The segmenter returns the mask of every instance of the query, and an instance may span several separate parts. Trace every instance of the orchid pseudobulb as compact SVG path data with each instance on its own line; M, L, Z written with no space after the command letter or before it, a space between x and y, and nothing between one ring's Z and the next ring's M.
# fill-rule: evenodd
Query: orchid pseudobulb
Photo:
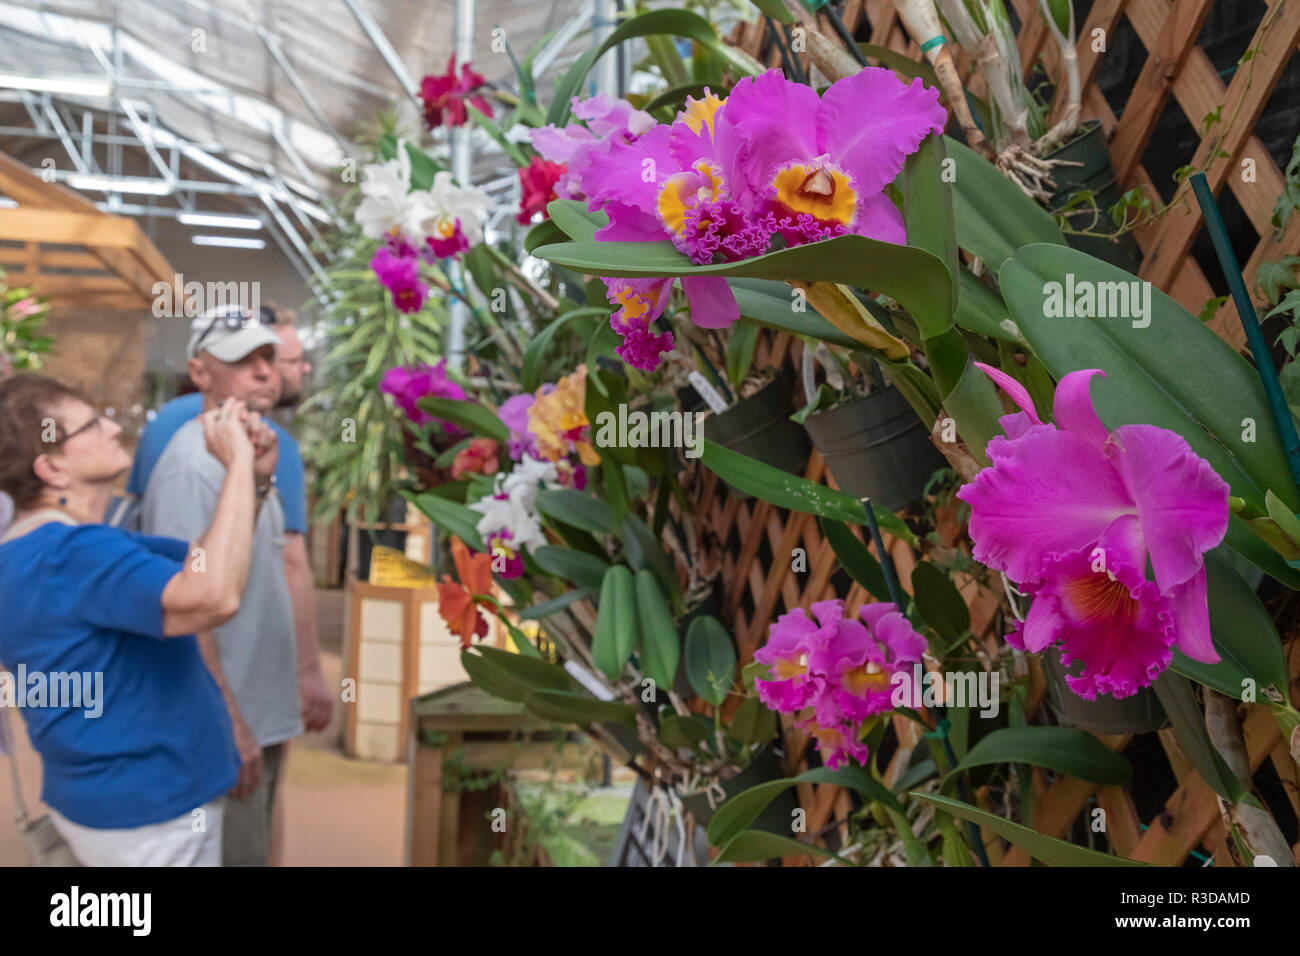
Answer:
M1033 653L1058 644L1063 663L1082 662L1082 673L1066 678L1073 692L1092 700L1100 693L1126 698L1152 683L1171 663L1174 646L1193 659L1213 664L1220 659L1210 638L1204 554L1222 541L1228 525L1228 485L1177 433L1151 425L1131 424L1108 431L1097 416L1090 395L1091 379L1106 373L1094 368L1065 374L1057 387L1053 409L1056 425L1042 423L1025 388L1003 372L977 363L1023 410L1000 419L1007 437L990 440L987 451L992 463L957 494L971 506L970 532L976 559L1005 574L1035 597L1027 616L1006 639L1014 646ZM1155 581L1146 578L1149 560Z

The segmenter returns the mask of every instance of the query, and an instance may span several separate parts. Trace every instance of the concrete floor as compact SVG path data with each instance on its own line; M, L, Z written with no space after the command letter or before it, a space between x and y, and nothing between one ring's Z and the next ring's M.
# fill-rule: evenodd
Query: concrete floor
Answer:
M323 733L305 735L292 742L283 791L286 820L284 866L393 866L402 865L407 772L405 766L354 760L343 756L340 746L346 704L336 703L332 726ZM327 684L339 688L342 675L342 590L317 591L322 664ZM28 743L20 712L9 712L9 725L16 740L24 796L33 817L46 811L38 799L41 778L40 761ZM13 823L13 793L7 782L0 786L0 866L21 866L27 863L21 839Z

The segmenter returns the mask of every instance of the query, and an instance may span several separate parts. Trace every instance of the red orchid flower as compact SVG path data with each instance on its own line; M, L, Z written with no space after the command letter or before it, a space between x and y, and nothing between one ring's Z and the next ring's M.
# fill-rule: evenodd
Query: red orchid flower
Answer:
M420 96L423 103L426 126L431 130L443 125L443 111L448 114L447 125L453 127L463 126L468 118L465 102L469 102L490 119L494 116L491 106L482 95L470 95L485 85L486 81L482 75L474 71L468 63L463 65L460 78L455 75L455 54L453 53L449 61L446 73L440 75L428 74L421 81Z
M474 636L485 637L488 630L488 621L479 612L479 606L492 607L489 601L476 599L474 595L488 595L492 587L491 555L487 553L471 554L467 546L457 537L453 536L451 542L453 560L461 583L454 582L449 575L444 575L439 585L439 610L449 629L460 637L462 649L470 648Z
M518 223L526 225L531 221L534 213L540 211L545 212L548 203L557 198L556 184L567 171L565 164L548 161L539 156L534 156L528 167L519 169L519 176L522 189L521 209L516 218Z
M452 479L458 480L467 474L474 473L488 475L493 475L498 471L499 447L494 439L480 437L472 440L469 445L458 452L452 463Z

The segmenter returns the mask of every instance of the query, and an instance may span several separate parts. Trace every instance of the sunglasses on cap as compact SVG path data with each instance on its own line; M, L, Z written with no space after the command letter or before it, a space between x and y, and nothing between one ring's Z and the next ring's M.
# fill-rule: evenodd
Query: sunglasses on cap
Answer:
M230 332L257 325L274 326L274 314L267 309L263 309L256 314L242 308L235 308L229 311L216 315L195 342L195 352L208 335L219 325Z

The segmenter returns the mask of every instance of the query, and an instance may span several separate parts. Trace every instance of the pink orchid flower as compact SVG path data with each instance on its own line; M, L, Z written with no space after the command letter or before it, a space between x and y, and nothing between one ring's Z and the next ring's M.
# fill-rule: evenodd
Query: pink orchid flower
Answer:
M689 98L673 124L655 127L634 140L613 142L606 151L590 154L581 180L592 211L604 209L610 222L595 233L597 241L670 241L696 264L741 260L767 251L772 233L731 200L714 143L714 126L725 101L707 91L703 99ZM608 300L619 308L610 324L626 338L618 353L632 366L652 371L658 365L659 354L672 348L671 333L652 334L648 327L666 310L674 278L605 279ZM715 276L687 276L680 281L688 300L692 322L703 328L726 328L739 318L739 307L724 277Z
M851 759L865 765L870 750L860 740L864 720L893 709L893 693L900 683L908 690L912 679L910 665L920 662L928 644L893 603L866 604L859 613L863 623L844 618L842 600L828 600L812 604L813 622L801 608L784 614L771 627L767 644L755 653L755 660L770 667L770 679L755 681L760 700L776 712L793 713L810 707L813 714L796 725L813 734L824 763L832 769L846 764Z
M823 699L833 701L836 710L850 720L862 721L891 709L895 684L899 681L911 682L910 665L921 661L928 644L893 603L882 602L864 605L859 613L865 625L851 620L843 621L835 634L822 647L811 650L808 660L809 670L825 676L828 693ZM830 715L818 712L818 720L824 724Z
M636 108L625 100L612 98L602 91L586 99L571 98L572 110L575 117L585 122L586 126L574 122L562 128L551 125L531 130L529 134L532 145L545 159L565 165L565 171L554 186L557 196L568 199L584 198L581 177L591 155L602 152L612 143L632 141L657 125L653 116Z
M1174 432L1147 424L1124 425L1108 432L1096 414L1089 393L1091 378L1105 373L1095 368L1068 373L1058 383L1053 408L1056 425L1042 423L1025 388L1001 371L976 362L1023 410L1000 419L1007 436L994 438L986 449L992 464L957 494L971 506L970 530L976 559L1025 587L1035 598L1026 619L1006 638L1014 646L1034 653L1058 643L1063 663L1083 662L1082 673L1066 678L1074 693L1091 700L1100 692L1123 698L1150 684L1170 664L1174 645L1190 658L1213 664L1219 660L1210 636L1203 553L1220 544L1228 526L1228 485ZM1146 579L1149 559L1155 581Z
M739 81L732 90L717 127L716 151L725 158L725 173L734 201L767 218L790 246L848 233L895 243L907 242L902 216L884 190L900 173L904 162L930 133L942 133L947 113L938 103L938 90L925 86L919 78L906 86L891 70L869 67L832 84L820 98L811 87L789 81L777 70Z
M379 246L369 263L380 283L391 292L394 305L398 310L407 313L418 311L423 305L428 293L428 285L420 280L417 258L394 254L388 244Z
M411 368L396 366L387 370L380 383L380 391L393 396L396 405L404 411L410 421L417 425L436 421L453 437L464 434L463 430L449 422L435 418L419 408L418 401L428 396L459 400L468 400L468 396L459 384L449 379L446 370L447 361L444 357L435 365L422 364Z

